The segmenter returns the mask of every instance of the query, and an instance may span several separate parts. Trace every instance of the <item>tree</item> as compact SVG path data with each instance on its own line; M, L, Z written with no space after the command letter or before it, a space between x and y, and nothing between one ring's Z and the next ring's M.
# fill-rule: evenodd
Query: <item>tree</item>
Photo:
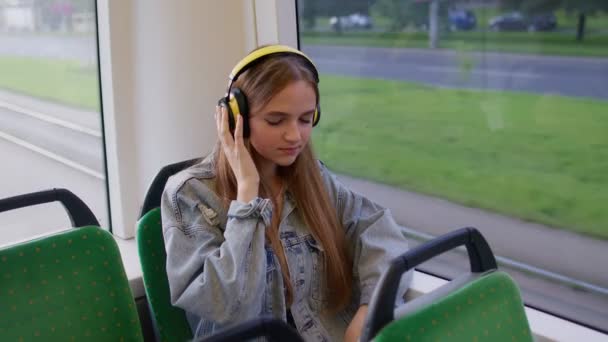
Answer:
M504 9L518 10L523 12L527 14L537 14L542 13L551 12L555 10L560 7L563 0L501 0L500 7Z
M400 30L409 25L414 25L419 26L426 23L426 19L428 16L428 5L420 3L414 0L377 0L373 8L380 14L389 18L391 23L391 30Z
M429 46L433 48L437 47L439 42L439 32L440 22L447 22L447 9L449 1L443 0L377 0L374 6L375 11L382 15L389 17L391 21L391 30L400 30L410 25L429 28Z
M315 27L317 14L319 6L319 0L298 0L298 7L302 14L301 15L303 19L304 27L307 29L311 29Z
M513 9L519 10L528 14L534 14L553 11L559 8L564 8L566 11L571 12L578 13L577 35L576 39L581 42L584 38L586 23L586 18L588 15L592 15L599 11L608 11L608 1L604 0L501 0L500 4L502 8Z
M368 15L371 4L375 1L365 0L324 0L318 2L322 3L322 8L320 12L325 15L332 16L342 16L351 14L356 13Z
M608 12L608 1L604 0L563 0L563 7L569 12L578 12L577 39L579 41L584 40L586 18L588 15L592 15L600 11L604 11Z
M298 8L301 12L301 16L303 20L304 24L307 29L314 28L317 16L324 16L328 17L335 16L344 16L356 13L368 15L370 7L374 2L376 0L298 0Z
M431 0L429 3L429 48L438 48L439 32L439 0Z

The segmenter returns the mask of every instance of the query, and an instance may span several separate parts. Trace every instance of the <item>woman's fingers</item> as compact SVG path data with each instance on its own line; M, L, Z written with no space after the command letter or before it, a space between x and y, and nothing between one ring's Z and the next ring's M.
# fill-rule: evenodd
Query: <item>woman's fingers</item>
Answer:
M252 190L244 194L240 193L237 198L246 198L248 203L251 194L257 197L257 191L259 183L259 175L251 156L244 144L243 133L244 120L242 116L238 115L233 136L230 131L229 124L229 110L222 105L216 108L216 123L219 137L223 152L236 178L239 188Z
M235 144L239 147L244 146L243 141L243 122L242 115L239 114L236 121L236 125L235 129L234 138Z
M220 106L220 124L219 137L222 144L226 148L230 149L234 146L234 141L232 136L229 130L228 117L227 109L223 106Z
M215 117L216 128L219 135L220 132L220 107L218 104L215 108L214 119Z

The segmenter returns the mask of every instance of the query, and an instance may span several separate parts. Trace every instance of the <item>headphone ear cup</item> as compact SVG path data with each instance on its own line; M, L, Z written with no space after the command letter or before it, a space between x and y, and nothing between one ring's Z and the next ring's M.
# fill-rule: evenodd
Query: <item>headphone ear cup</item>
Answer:
M320 119L321 113L321 109L319 104L317 104L314 115L313 116L313 127L317 125Z
M230 117L231 121L230 128L233 133L236 126L236 119L239 114L242 115L243 127L243 137L248 138L250 134L249 123L249 112L248 103L245 94L238 88L232 88L229 95L230 99L229 101Z
M223 97L219 100L218 101L218 106L226 108L226 110L228 115L229 127L230 132L233 134L235 127L234 113L233 112L229 103L228 98L230 97L226 96L228 97Z

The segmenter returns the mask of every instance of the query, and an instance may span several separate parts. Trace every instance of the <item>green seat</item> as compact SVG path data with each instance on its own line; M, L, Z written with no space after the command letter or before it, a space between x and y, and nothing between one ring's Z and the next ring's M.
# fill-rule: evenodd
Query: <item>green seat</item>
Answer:
M160 341L186 341L192 339L192 333L183 310L171 305L169 287L166 272L166 255L162 231L160 212L159 207L150 211L141 218L138 223L137 236L138 250L143 273L144 285L157 336Z
M5 248L0 250L0 341L11 341L43 340L52 341L143 341L142 334L135 304L123 266L119 250L111 234L95 225L70 230Z
M160 201L166 182L170 176L198 162L201 158L196 158L167 165L160 170L151 183L145 195L137 227L137 235L138 251L143 274L144 285L157 340L162 341L184 341L192 339L192 333L183 310L173 306L170 301L169 286L166 271L166 255L162 230L160 212Z
M421 296L404 306L405 310L397 311L396 317L402 317L387 325L373 340L378 342L403 340L422 341L531 341L531 332L523 308L523 304L517 287L509 275L500 271L495 271L479 276L467 277L452 281L443 291L427 296Z
M370 308L361 341L377 341L382 342L405 341L533 341L533 337L529 326L518 287L508 274L497 270L495 259L487 243L481 234L475 228L465 228L437 238L415 248L394 260L382 277L370 301ZM471 265L472 272L459 277L432 292L418 297L394 310L395 298L399 281L402 274L433 257L461 245L466 245Z

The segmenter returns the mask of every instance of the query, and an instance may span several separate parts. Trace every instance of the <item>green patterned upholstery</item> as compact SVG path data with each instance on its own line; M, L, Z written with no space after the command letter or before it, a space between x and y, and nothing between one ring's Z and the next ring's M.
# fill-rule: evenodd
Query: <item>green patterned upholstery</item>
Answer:
M421 296L408 304L414 308L405 313L397 316L406 315L385 326L373 340L378 342L399 341L528 341L533 340L517 285L506 273L499 271L494 271L476 277L471 281L465 282L463 286L456 283L453 290L448 293L438 293L440 295L426 294L430 297Z
M143 341L142 334L135 304L123 266L117 245L110 233L95 226L69 230L49 236L0 249L0 341L26 341L30 340L51 341Z
M162 231L160 212L159 207L151 210L139 220L137 234L138 250L142 267L145 290L155 325L157 335L161 341L184 341L192 339L192 334L183 310L171 305L169 287L166 271L166 255Z

